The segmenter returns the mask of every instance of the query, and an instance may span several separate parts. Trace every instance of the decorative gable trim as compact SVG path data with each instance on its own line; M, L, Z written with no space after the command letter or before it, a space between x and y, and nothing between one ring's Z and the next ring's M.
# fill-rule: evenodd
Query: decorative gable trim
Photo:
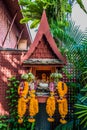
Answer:
M43 34L45 36L49 44L49 45L54 53L58 59L59 60L64 64L66 64L66 60L65 57L63 57L58 48L57 47L57 46L50 32L49 24L48 23L45 10L44 9L42 16L39 28L38 27L38 32L37 33L34 41L31 45L30 48L26 54L26 55L22 57L21 61L22 63L26 60L30 58L30 57L33 53L37 47L39 43L40 42L42 37L43 37Z

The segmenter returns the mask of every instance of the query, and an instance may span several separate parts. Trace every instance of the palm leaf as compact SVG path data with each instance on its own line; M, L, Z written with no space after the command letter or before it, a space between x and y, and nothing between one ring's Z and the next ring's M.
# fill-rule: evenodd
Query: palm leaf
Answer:
M78 115L79 114L81 114L87 112L87 110L81 110L81 111L74 113Z
M83 109L87 109L87 106L85 105L79 104L75 104L75 108Z
M79 121L82 123L79 123L84 125L84 127L87 127L87 122L86 124L87 120L87 106L82 104L75 104L75 106L77 109L78 111L74 114L78 115L77 118L81 120Z
M87 12L83 4L82 0L77 0L77 2L81 8L81 10L82 8L87 15Z
M82 124L87 121L87 116L83 118L80 124ZM87 126L87 125L86 124L86 126Z

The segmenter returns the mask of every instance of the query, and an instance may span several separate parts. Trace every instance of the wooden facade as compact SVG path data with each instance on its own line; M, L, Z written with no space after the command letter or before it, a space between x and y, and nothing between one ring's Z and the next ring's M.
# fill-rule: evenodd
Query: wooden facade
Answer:
M21 39L23 40L27 40L27 45L28 47L31 43L31 37L30 32L28 26L24 24L20 24L20 19L24 18L23 17L22 14L20 10L21 10L19 4L18 5L18 0L14 1L16 0L12 1L14 0L0 0L0 47L3 48L8 48L17 49L18 43Z

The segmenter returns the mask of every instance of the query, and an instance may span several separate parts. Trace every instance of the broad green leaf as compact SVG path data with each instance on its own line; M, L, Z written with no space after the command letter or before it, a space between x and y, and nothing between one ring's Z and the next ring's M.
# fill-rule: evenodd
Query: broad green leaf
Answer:
M28 19L30 18L26 17L20 20L20 22L21 24L26 23L30 20Z
M37 27L39 22L41 21L39 20L34 20L30 26L30 28L36 28Z

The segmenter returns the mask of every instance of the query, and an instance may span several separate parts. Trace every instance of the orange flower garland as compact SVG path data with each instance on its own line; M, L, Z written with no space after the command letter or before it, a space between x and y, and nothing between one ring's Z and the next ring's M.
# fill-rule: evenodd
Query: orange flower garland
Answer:
M18 92L19 96L24 97L26 97L27 93L28 95L29 86L28 82L24 81L26 82L22 82L23 86L23 90L21 90L21 86L22 88L21 83L18 88Z
M59 112L61 116L60 122L63 124L67 123L68 122L64 119L68 112L68 109L67 100L68 99L64 98L61 100L62 99L57 100L59 108Z
M46 105L46 111L49 116L48 120L49 122L53 122L54 121L54 117L53 119L52 117L55 111L55 101L54 92L49 93L52 95L49 97L48 97Z
M23 98L22 96L20 99L19 97L18 104L18 115L19 117L18 122L21 123L23 122L23 117L26 112L26 108L27 108L26 104L28 101L28 100Z
M35 90L31 90L30 93L30 99L29 108L29 112L30 118L27 120L30 122L35 122L35 119L33 117L37 114L39 110L38 109L38 101L35 97Z
M67 123L67 121L65 119L66 114L67 116L68 110L68 106L67 99L64 97L67 93L68 89L66 84L61 81L59 81L57 85L58 92L60 99L57 100L58 104L59 112L61 116L60 122L63 124Z
M59 95L61 98L64 97L65 94L67 94L68 89L66 84L64 82L60 81L59 81L57 85L57 87ZM63 86L62 87L62 85L63 85Z
M18 115L19 117L18 122L21 124L23 121L23 117L26 112L26 108L27 108L26 104L28 101L27 97L26 99L27 96L29 87L28 86L28 82L24 81L26 82L22 82L19 86L18 89L18 93L20 97L18 100Z

